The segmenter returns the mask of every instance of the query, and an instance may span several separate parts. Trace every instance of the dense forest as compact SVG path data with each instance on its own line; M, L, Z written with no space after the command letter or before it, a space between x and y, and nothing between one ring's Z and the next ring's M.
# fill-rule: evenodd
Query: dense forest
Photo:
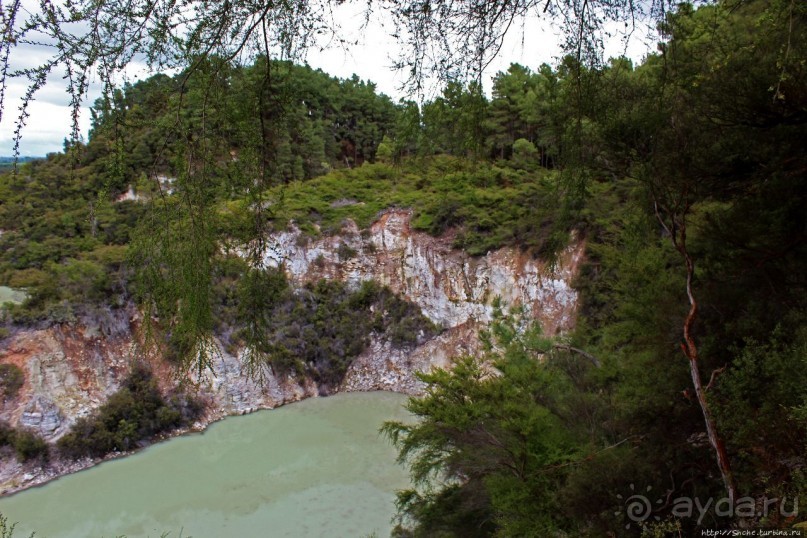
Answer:
M262 238L293 223L310 237L338 232L345 217L366 228L385 207L412 207L414 228L436 235L455 230L455 246L477 256L507 244L551 261L574 233L586 240L586 262L576 283L582 299L576 329L561 345L507 305L500 305L482 356L457 358L454 369L423 375L429 390L408 404L420 422L383 427L412 473L413 489L399 493L396 536L695 536L703 529L789 529L805 519L794 503L807 492L807 183L807 5L767 0L696 8L684 3L662 21L663 43L639 65L621 57L593 67L572 56L534 70L517 64L496 75L490 97L478 83L450 82L429 102L392 101L358 78L339 80L307 67L259 57L251 66L235 67L211 55L176 76L159 75L124 87L95 103L90 139L0 177L0 285L26 290L26 301L3 308L1 338L28 327L84 322L113 335L127 309L142 308L154 319L157 342L179 367L204 367L206 341L214 334L229 346L248 348L256 361L328 384L336 383L371 331L386 331L400 346L412 345L415 333L437 331L411 305L374 284L354 291L330 282L294 291L280 272L255 266ZM312 319L334 328L326 334L286 334L282 326L310 325ZM637 516L628 500L637 494L652 504ZM73 434L64 445L80 453L93 452ZM714 501L702 514L684 500ZM232 254L225 244L246 245L246 259ZM172 408L166 423L179 421L183 412ZM368 314L379 303L388 317ZM103 450L116 447L112 431Z

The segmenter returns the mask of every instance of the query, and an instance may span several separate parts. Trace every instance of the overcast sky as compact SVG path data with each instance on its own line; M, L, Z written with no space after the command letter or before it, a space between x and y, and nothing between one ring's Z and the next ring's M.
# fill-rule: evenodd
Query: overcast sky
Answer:
M379 21L373 21L363 33L360 44L347 51L335 48L322 51L311 49L305 58L309 64L339 78L346 78L356 74L361 78L375 82L379 91L388 95L395 100L406 96L398 90L404 77L390 69L392 58L397 54L397 44ZM69 105L69 96L59 74L51 77L48 85L37 93L36 101L29 106L30 116L24 129L19 155L42 156L50 152L61 151L64 139L69 136L71 127L71 111ZM524 24L512 29L499 55L489 66L483 77L485 89L489 95L493 76L498 72L506 70L510 63L516 62L534 69L544 63L554 64L560 55L558 35L545 21L529 18ZM14 121L18 113L19 99L25 92L25 85L16 81L7 88L5 109L0 127L0 157L13 154L13 139ZM364 20L356 3L348 3L335 8L336 19L347 35L360 35L359 28ZM100 94L100 85L95 81L81 111L80 123L85 138L89 127L89 107ZM639 61L647 52L647 44L635 38L627 50L629 56ZM131 81L150 75L141 66L133 65L126 72ZM619 39L607 45L606 55L621 55L626 49ZM32 49L25 59L34 65L37 54Z

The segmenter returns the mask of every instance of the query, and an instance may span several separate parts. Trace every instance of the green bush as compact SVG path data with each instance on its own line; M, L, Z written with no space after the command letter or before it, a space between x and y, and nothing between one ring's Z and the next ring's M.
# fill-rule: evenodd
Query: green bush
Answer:
M513 152L512 161L516 166L526 168L532 165L537 165L540 156L538 150L532 142L523 138L518 138L513 144Z
M141 441L184 425L198 417L202 409L200 404L191 398L178 394L166 401L160 392L150 370L141 365L136 365L119 390L108 399L93 415L77 420L70 432L60 439L57 444L62 454L69 458L94 457L101 457L112 451L132 450Z
M0 447L8 446L13 444L15 433L16 433L13 427L12 427L6 422L0 420Z
M232 322L222 321L219 325L237 325L241 327L233 336L234 340L248 347L248 357L256 367L255 361L267 363L278 373L313 377L326 391L340 382L353 360L366 349L371 333L386 336L395 346L402 347L416 344L420 338L433 335L437 328L422 315L416 306L395 296L389 289L372 282L364 282L357 290L351 290L345 283L322 280L295 290L288 286L282 270L270 269L265 271L253 270L247 273L239 285L239 308L238 319Z
M324 233L337 233L346 218L353 219L360 228L367 228L383 210L393 207L412 208L414 212L412 223L413 228L437 236L453 229L459 232L455 247L465 249L473 255L483 255L487 252L504 246L516 246L539 253L552 253L563 248L575 221L565 215L569 208L561 202L561 180L559 174L532 165L530 148L521 144L519 149L526 164L518 169L442 156L404 162L398 169L379 163L348 170L340 170L305 182L295 182L267 191L267 197L276 201L272 218L275 229L282 229L292 220L301 229L310 229L316 223ZM332 203L342 199L356 200L355 204L345 205Z
M13 399L17 394L19 390L23 385L24 381L24 375L21 369L14 364L6 363L8 364L0 364L0 392L5 399Z
M22 429L18 429L13 437L13 445L18 461L25 462L37 458L47 459L49 451L49 444L36 434L28 430Z
M345 243L340 241L337 251L338 256L341 261L345 261L353 258L357 255L357 251Z
M38 458L48 459L49 451L49 446L47 442L35 433L29 430L21 428L15 429L5 422L0 421L0 447L9 446L13 448L18 461L23 462Z

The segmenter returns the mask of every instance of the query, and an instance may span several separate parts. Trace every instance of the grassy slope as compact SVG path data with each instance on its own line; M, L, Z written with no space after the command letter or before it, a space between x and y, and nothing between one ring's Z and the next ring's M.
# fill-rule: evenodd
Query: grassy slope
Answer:
M446 157L439 157L395 167L383 164L373 164L350 170L339 170L313 180L292 183L267 191L265 201L269 201L275 228L285 228L292 219L302 231L311 235L336 233L346 218L354 219L360 228L367 228L384 209L395 207L413 208L414 213L412 224L415 229L438 235L453 227L458 230L455 247L464 249L473 255L481 255L490 250L508 245L525 247L538 253L556 250L568 236L568 225L565 221L557 190L557 175L545 170L529 171ZM227 204L231 215L245 215L243 200Z

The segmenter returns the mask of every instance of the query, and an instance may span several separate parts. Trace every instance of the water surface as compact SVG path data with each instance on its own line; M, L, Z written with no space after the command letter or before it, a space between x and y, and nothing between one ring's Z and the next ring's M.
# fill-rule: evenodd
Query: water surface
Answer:
M21 290L14 289L6 286L0 286L0 306L7 302L15 304L18 304L23 302L27 296L25 292Z
M389 392L346 394L313 399L242 417L232 417L210 426L206 432L177 438L151 447L135 455L110 462L0 500L0 512L19 524L15 536L26 536L35 529L38 537L158 536L167 531L170 537L223 538L252 537L364 537L375 531L380 538L389 535L395 490L408 485L406 472L394 462L395 450L376 432L384 420L409 418L402 406L406 398Z

